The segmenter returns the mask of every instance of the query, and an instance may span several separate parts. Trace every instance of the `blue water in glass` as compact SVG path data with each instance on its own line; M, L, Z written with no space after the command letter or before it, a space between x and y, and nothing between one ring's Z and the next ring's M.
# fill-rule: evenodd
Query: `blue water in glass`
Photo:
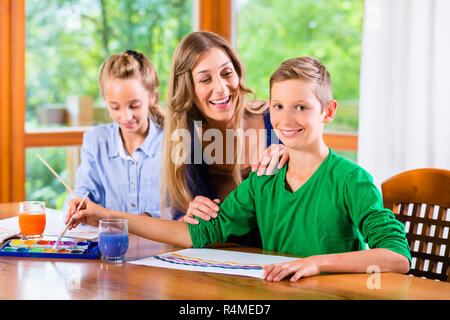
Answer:
M124 256L128 248L128 233L119 231L106 231L99 234L99 248L102 255L109 258L120 258Z

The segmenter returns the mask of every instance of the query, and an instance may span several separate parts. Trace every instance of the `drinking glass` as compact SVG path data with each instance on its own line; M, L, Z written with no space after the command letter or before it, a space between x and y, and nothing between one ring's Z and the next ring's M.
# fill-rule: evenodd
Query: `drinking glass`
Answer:
M125 254L128 248L128 221L125 219L101 219L99 222L99 247L102 257L101 256L102 261L116 263L120 263L125 261Z
M25 201L19 203L19 226L21 233L24 238L41 238L45 229L46 223L46 215L45 202L37 201Z

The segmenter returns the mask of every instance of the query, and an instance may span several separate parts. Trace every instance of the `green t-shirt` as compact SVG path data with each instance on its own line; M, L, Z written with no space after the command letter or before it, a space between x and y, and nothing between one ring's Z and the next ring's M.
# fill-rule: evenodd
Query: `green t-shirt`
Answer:
M207 221L200 219L198 225L189 224L189 230L194 247L202 247L208 244L226 241L229 235L243 235L258 225L262 237L263 249L292 254L305 257L321 254L341 253L365 249L365 242L372 248L385 248L404 255L411 261L409 249L404 230L404 225L396 220L392 211L384 208L381 195L373 183L371 176L361 167L337 155L330 148L330 153L307 182L294 192L286 190L286 165L275 174L270 176L258 176L253 172L221 203L217 218Z

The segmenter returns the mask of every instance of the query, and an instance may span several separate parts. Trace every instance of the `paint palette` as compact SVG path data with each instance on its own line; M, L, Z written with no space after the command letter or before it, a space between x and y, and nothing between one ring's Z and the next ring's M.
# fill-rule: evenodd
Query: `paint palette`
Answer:
M0 249L0 256L24 257L37 258L53 258L76 259L98 259L100 252L98 246L98 242L88 241L60 241L56 251L53 248L55 241L40 239L38 240L16 239L7 241Z

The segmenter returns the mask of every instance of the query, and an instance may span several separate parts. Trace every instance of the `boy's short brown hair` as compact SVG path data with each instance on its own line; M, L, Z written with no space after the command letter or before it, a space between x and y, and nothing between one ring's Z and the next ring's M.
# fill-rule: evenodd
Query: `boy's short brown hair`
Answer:
M287 80L297 79L311 81L313 84L313 92L321 104L321 110L323 111L332 99L332 92L330 75L323 64L317 58L305 56L291 59L284 61L273 73L270 78L270 92L274 83Z

